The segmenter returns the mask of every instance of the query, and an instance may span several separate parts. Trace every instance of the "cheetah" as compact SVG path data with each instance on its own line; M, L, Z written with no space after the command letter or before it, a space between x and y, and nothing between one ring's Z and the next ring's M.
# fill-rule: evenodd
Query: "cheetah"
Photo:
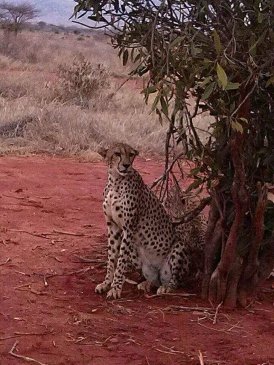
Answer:
M107 149L102 149L98 151L108 164L108 180L104 192L103 209L108 231L108 252L107 269L105 280L96 286L95 293L101 293L107 292L107 299L116 299L121 297L122 287L125 281L127 272L133 269L142 271L145 281L138 285L138 289L149 291L151 286L155 286L159 295L170 291L178 287L181 281L190 271L190 260L187 247L189 236L182 234L178 235L171 218L157 197L145 184L141 176L132 166L134 160L139 152L126 144L118 143Z

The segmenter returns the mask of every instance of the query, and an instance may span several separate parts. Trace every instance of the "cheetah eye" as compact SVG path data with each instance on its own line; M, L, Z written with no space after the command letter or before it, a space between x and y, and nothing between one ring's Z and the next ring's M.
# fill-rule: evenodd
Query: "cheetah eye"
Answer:
M132 153L129 153L130 158L131 157L135 156L135 153L131 152Z
M115 154L115 156L121 157L121 153L117 152L113 153Z

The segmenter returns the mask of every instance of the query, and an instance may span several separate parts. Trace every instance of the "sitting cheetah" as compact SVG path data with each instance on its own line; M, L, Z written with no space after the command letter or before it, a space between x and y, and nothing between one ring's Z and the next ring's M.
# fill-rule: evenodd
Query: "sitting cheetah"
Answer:
M95 291L99 293L107 292L107 298L120 298L126 272L133 268L137 270L141 269L146 281L138 285L138 289L149 290L151 285L158 287L157 294L161 294L176 288L184 277L188 274L190 267L190 261L187 247L189 239L187 234L178 235L170 217L157 197L144 183L141 176L132 166L134 160L138 152L126 144L116 144L108 149L103 149L99 152L108 163L108 181L105 188L103 208L108 229L108 252L107 273L104 281L96 286Z

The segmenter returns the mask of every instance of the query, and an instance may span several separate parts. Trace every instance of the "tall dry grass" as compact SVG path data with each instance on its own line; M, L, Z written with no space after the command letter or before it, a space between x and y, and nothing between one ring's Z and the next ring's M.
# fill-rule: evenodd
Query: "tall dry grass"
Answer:
M40 152L87 155L102 145L109 144L114 141L125 141L141 151L159 154L163 153L165 135L167 126L159 123L158 119L144 103L140 85L138 88L132 81L119 88L127 76L128 69L123 67L106 37L93 33L78 34L62 32L25 31L16 37L12 34L0 30L0 153L36 153Z
M166 127L160 125L156 117L150 113L149 107L145 106L139 89L127 84L117 91L127 72L121 65L115 52L104 37L90 34L81 35L72 33L37 32L25 31L16 37L12 34L0 32L0 153L36 153L40 152L87 155L91 151L96 150L100 144L108 144L114 141L125 141L144 152L162 153L163 141ZM85 66L84 77L76 73L83 71ZM120 75L122 79L117 79L112 75ZM84 82L79 85L79 79Z

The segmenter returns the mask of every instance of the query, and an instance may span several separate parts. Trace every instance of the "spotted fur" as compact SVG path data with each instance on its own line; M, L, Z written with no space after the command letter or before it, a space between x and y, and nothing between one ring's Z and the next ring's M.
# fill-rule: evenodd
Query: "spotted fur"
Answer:
M134 159L138 152L126 144L116 144L109 149L99 151L108 163L108 180L105 188L103 208L108 230L108 250L107 273L104 281L96 286L95 292L100 293L107 292L107 298L120 298L127 271L134 269L137 270L141 269L146 281L140 284L138 289L149 290L152 285L158 287L157 293L161 294L177 288L180 283L190 270L189 245L189 228L183 228L180 233L174 226L170 217L156 196L144 183L141 176L132 166Z

